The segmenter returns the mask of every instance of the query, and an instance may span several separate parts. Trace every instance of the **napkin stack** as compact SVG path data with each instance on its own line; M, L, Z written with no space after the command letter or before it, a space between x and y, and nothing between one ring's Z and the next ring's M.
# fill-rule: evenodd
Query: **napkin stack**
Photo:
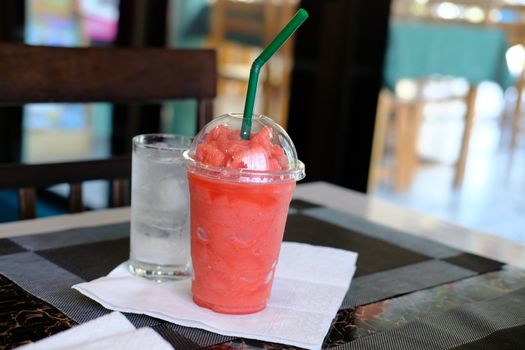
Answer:
M191 296L191 280L163 283L157 283L131 275L128 271L126 263L121 264L108 275L90 282L78 284L72 287L110 310L147 315L185 326L203 329L220 334L287 344L310 349L319 349L348 289L355 270L357 254L349 251L325 247L321 247L298 243L284 242L282 246L271 296L266 309L254 314L246 315L223 315L201 307L193 303Z
M62 332L50 337L37 342L20 347L19 350L45 350L49 349L60 350L72 349L79 350L96 350L100 349L131 350L148 349L173 350L172 346L153 330L149 328L143 328L137 329L127 320L125 316L118 312L113 312L108 315L104 316Z

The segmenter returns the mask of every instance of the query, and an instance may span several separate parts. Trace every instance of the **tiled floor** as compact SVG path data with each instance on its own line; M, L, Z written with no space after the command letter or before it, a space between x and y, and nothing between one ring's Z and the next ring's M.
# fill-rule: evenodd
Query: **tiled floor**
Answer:
M410 188L403 192L395 192L384 182L376 187L375 196L471 228L525 243L525 132L521 137L519 144L513 151L509 146L510 128L501 128L499 119L492 116L478 116L473 132L464 184L460 190L454 190L452 186L453 169L451 165L435 163L420 163Z

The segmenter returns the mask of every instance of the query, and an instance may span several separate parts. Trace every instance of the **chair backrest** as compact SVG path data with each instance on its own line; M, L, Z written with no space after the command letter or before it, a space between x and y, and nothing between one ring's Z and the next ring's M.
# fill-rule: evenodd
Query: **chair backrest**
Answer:
M214 50L189 50L146 48L69 48L34 46L0 43L0 103L66 102L139 102L193 98L198 101L199 127L203 126L211 116L210 101L216 96L216 59Z
M270 26L274 19L269 16L273 5L269 1L263 2L245 2L233 0L218 0L213 3L212 22L212 32L211 30L212 39L215 43L219 44L228 39L255 46L261 47L271 40L274 29Z
M105 159L55 163L31 164L20 164L16 163L6 164L0 164L0 189L18 189L20 219L29 219L35 217L36 197L36 188L43 188L62 183L68 183L70 188L68 199L70 213L82 212L84 208L82 197L82 185L84 181L104 179L111 181L111 207L117 207L129 204L129 180L131 176L131 157L127 155Z
M507 40L510 46L519 44L524 45L525 43L525 21L523 20L525 16L525 7L523 4L507 2L500 0L493 0L492 3L489 14L486 21L488 25L500 28L507 33Z
M189 50L146 48L62 48L0 43L0 104L18 104L38 102L149 102L182 99L195 99L198 103L198 128L202 127L212 118L211 104L216 95L216 59L214 50ZM35 188L64 183L70 184L69 205L71 213L83 210L81 186L83 181L101 179L112 181L112 206L120 206L129 203L129 180L131 176L131 156L121 156L107 159L45 164L0 164L0 189L14 188L19 189L20 219L26 219L35 217Z
M499 28L505 31L507 35L507 40L510 45L525 44L525 23L523 20L525 13L525 6L519 3L501 0L428 0L423 3L413 0L397 0L392 2L392 18L396 20L407 21L420 21L428 23L456 24Z
M423 2L415 0L396 0L392 2L391 14L393 18L397 20L420 20L429 23L461 24L478 26L480 25L484 26L489 20L489 12L495 0L427 0Z
M215 0L211 8L211 30L208 45L217 49L218 55L219 89L223 88L225 92L233 89L227 84L232 82L239 87L238 91L243 94L246 90L250 67L253 61L287 23L298 9L299 0L260 0L250 1L228 0ZM288 110L288 98L293 60L293 46L294 36L292 36L264 67L261 73L260 80L262 91L262 113L270 116L282 125L286 126Z

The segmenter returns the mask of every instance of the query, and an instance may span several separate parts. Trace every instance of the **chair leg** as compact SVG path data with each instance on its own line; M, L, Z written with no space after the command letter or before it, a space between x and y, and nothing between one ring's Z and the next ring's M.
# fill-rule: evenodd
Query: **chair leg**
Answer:
M35 210L36 196L34 188L20 188L18 191L19 203L19 207L20 219L22 220L35 218Z
M520 131L521 126L520 117L521 119L522 105L523 100L522 97L522 93L525 86L525 67L523 67L521 76L518 80L516 84L516 92L517 94L516 99L516 103L514 107L511 134L511 149L516 148L518 135Z
M470 86L467 97L467 107L464 131L463 133L460 152L458 161L456 165L455 177L454 178L453 186L457 189L461 187L463 182L466 168L468 153L469 145L473 126L474 122L475 112L475 106L477 91L477 86Z
M112 195L111 202L112 200L111 207L120 207L124 206L129 205L129 179L116 179L111 182L112 186Z
M211 100L209 99L201 99L203 100L198 100L198 110L197 131L201 130L208 122L212 120L213 116L213 104Z
M375 186L381 177L381 162L384 156L385 144L388 128L388 121L392 106L392 98L387 90L383 89L379 94L375 125L370 164L369 171L369 176L367 188L367 192L369 193L373 192Z
M69 209L70 213L75 213L82 212L83 210L82 188L82 183L72 183L68 185L70 186L69 196Z
M410 102L398 102L396 106L395 125L396 132L395 153L395 159L393 173L394 189L399 190L404 190L409 184L411 180L411 158L410 154L411 152L411 143L409 135L410 127L409 128L411 110L412 110Z
M404 184L405 188L409 186L412 182L415 170L417 166L418 162L418 154L417 150L419 137L419 133L423 117L423 109L424 103L418 98L411 106L412 108L410 112L408 125L407 140L407 148L406 183Z
M515 112L513 116L511 131L511 142L510 140L511 149L515 148L518 142L518 135L520 132L521 124L520 120L521 116L520 117L521 112L521 108L516 108Z

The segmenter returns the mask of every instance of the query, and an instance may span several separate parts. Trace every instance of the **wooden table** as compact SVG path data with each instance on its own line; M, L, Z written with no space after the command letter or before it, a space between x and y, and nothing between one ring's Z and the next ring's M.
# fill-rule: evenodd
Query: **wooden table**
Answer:
M506 51L509 47L505 31L500 29L468 25L460 25L395 21L390 24L388 46L385 56L384 73L384 83L387 88L394 92L396 83L403 79L413 79L416 95L412 97L390 95L386 91L381 94L380 109L388 109L383 113L378 113L376 125L386 125L389 112L394 112L396 133L395 154L396 159L392 173L395 189L406 189L410 184L417 161L417 143L425 104L458 100L466 103L465 121L458 158L455 168L454 187L460 188L466 171L469 145L475 118L475 103L479 84L484 81L494 81L504 90L515 84L505 60ZM428 97L424 93L426 81L437 77L463 77L469 84L468 92L462 96ZM373 164L380 162L386 136L386 127L380 127L377 131L374 148L377 155Z
M298 184L294 197L335 209L360 216L372 222L396 229L406 233L427 238L466 251L520 267L525 268L525 245L487 233L469 229L378 199L357 192L324 182ZM106 210L59 216L10 223L0 224L0 238L55 231L76 227L85 227L109 224L130 220L130 208L118 208Z

